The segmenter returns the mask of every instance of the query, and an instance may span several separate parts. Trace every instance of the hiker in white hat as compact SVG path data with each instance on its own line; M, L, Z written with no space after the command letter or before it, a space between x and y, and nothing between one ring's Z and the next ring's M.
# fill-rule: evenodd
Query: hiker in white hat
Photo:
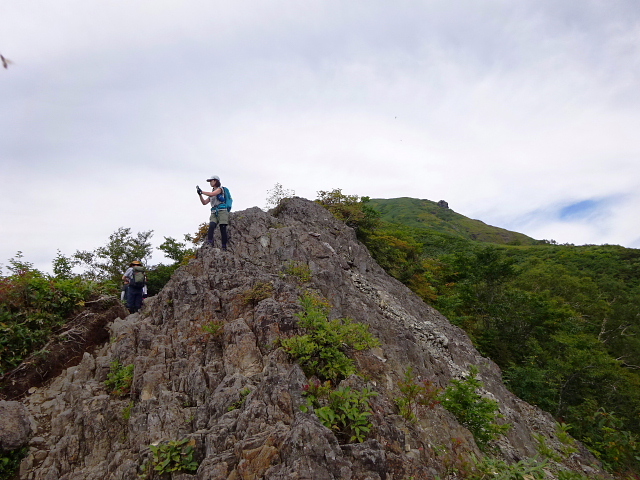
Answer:
M220 225L221 240L222 246L222 250L226 251L228 242L227 227L229 223L229 214L230 206L227 201L226 189L222 187L220 179L218 175L213 175L207 179L212 188L212 192L206 192L197 187L197 192L203 205L211 205L211 212L206 244L214 247L214 234L217 225Z

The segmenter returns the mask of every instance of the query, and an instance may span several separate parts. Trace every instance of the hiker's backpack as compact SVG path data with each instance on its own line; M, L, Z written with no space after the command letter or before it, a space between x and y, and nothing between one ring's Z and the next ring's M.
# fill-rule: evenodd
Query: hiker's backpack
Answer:
M141 266L133 266L133 275L128 286L136 288L143 288L146 283L145 268Z
M227 211L231 211L233 200L229 191L227 187L221 187L223 191L222 193L217 195L218 202L222 202L215 208L226 207Z

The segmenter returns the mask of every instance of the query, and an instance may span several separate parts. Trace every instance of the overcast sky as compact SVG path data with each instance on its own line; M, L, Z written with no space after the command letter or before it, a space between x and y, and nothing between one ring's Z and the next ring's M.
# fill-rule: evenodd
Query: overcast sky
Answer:
M155 231L152 241L157 248L166 235L179 239L209 219L194 190L213 174L219 175L234 196L234 210L266 205L267 192L277 183L303 197L315 199L319 190L342 189L344 193L379 198L410 197L446 201L455 212L537 238L576 244L617 244L640 249L640 9L636 0L303 0L225 1L211 0L62 0L1 0L0 54L14 62L0 72L0 230L0 264L20 251L39 268L48 269L58 249L65 255L102 246L118 227Z

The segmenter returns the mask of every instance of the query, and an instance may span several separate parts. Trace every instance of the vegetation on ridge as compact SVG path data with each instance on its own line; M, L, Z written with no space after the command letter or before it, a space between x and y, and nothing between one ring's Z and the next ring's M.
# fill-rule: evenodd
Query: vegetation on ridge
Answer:
M556 419L569 425L574 436L584 442L609 470L621 476L640 474L640 291L640 250L611 245L589 246L559 245L552 241L541 241L536 244L514 241L511 245L471 240L468 235L461 235L454 224L444 229L441 215L435 225L430 224L426 214L422 225L404 224L402 217L395 216L396 222L384 221L385 216L371 208L379 201L345 195L335 189L326 203L327 192L319 192L318 202L343 219L342 209L348 209L352 227L380 265L468 333L479 351L493 360L501 367L507 386L519 397L553 414ZM382 201L389 210L406 199Z

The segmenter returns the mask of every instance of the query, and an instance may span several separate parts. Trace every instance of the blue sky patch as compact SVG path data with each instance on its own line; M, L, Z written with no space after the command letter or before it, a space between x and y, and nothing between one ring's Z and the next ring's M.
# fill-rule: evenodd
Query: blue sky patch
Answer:
M564 221L572 221L584 219L591 217L595 214L597 214L599 209L607 202L604 200L594 200L590 199L571 204L560 209L558 217Z

